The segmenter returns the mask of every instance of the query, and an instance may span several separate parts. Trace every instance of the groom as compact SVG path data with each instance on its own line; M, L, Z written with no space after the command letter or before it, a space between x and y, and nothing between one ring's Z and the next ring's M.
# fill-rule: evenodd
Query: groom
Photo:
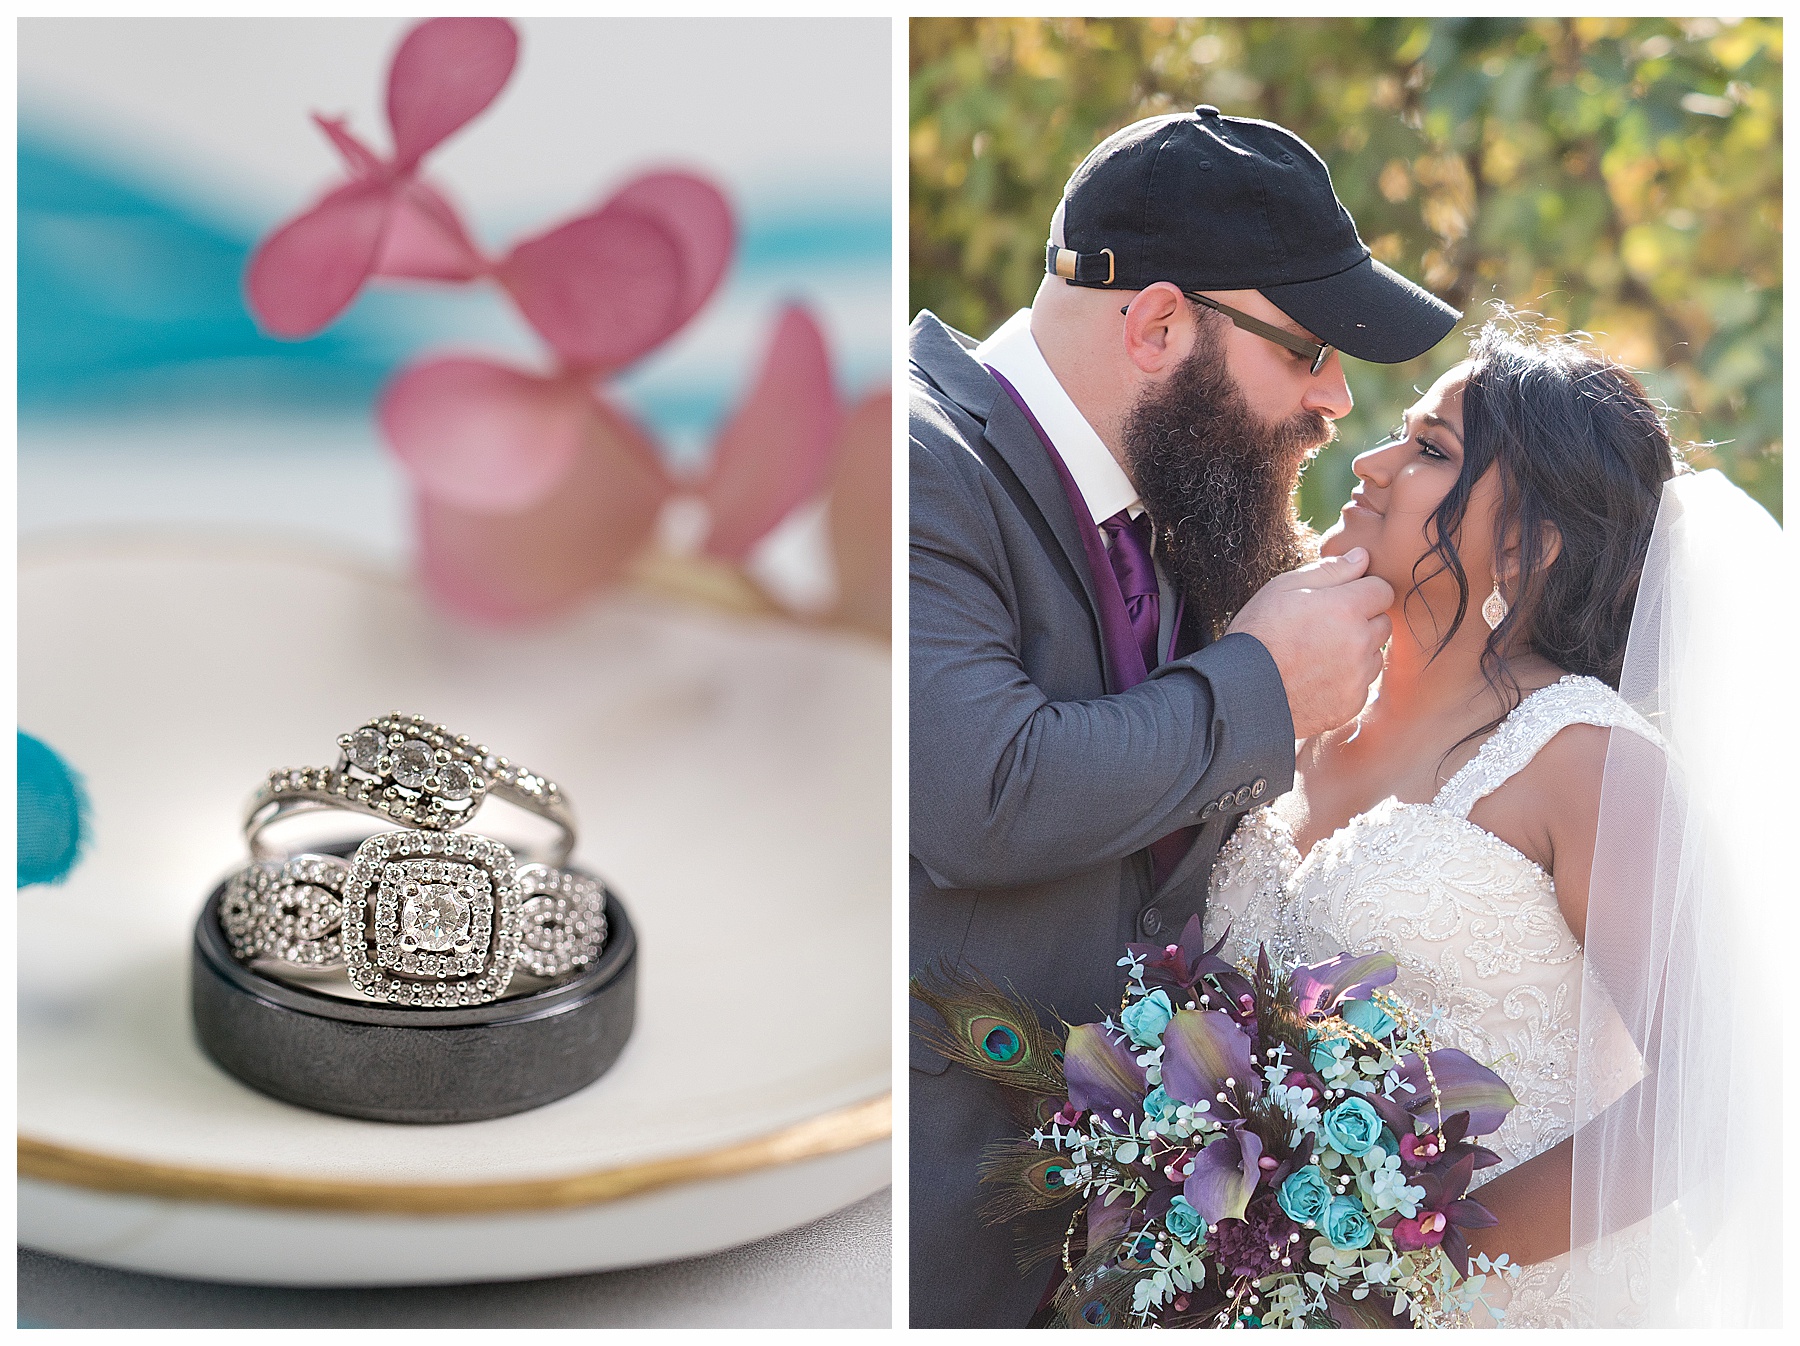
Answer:
M959 961L1075 1023L1116 1010L1122 983L1114 963L1128 941L1170 941L1204 904L1211 862L1238 817L1291 788L1295 741L1349 720L1362 706L1389 630L1390 586L1367 575L1362 551L1309 566L1291 498L1301 466L1353 404L1338 353L1387 364L1417 357L1446 335L1460 314L1370 258L1320 159L1292 132L1204 107L1131 125L1102 143L1072 176L1051 222L1045 278L1032 305L979 345L922 311L911 328L911 931L913 968ZM977 1168L983 1145L1015 1132L1000 1091L915 1044L910 1058L912 1326L1023 1326L1046 1288L1046 1271L1020 1276L1009 1230L981 1223Z

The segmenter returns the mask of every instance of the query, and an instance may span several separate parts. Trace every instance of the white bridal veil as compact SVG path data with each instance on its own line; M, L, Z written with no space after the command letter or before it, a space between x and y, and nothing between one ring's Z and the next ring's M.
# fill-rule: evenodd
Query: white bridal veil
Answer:
M1779 1326L1782 1307L1785 1140L1795 1133L1782 1099L1786 995L1794 977L1795 836L1795 669L1792 639L1796 572L1783 532L1769 515L1716 470L1676 477L1666 484L1634 613L1620 693L1664 735L1668 755L1630 731L1613 731L1605 772L1586 932L1577 1100L1572 1217L1572 1282L1579 1325L1672 1327Z

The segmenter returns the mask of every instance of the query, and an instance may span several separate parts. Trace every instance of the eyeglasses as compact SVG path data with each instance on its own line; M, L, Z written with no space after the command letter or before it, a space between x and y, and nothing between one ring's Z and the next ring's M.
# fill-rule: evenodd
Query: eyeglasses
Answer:
M1226 316L1235 326L1271 341L1310 360L1309 374L1318 375L1334 347L1304 338L1219 302L1199 292L1182 291L1190 298ZM1128 305L1121 308L1121 314L1127 314Z

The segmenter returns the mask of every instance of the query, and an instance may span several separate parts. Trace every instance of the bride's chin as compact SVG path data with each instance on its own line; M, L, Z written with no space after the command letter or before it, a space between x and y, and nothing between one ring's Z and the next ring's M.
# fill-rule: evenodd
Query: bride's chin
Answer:
M1349 549L1350 543L1346 537L1342 519L1337 522L1320 537L1319 552L1320 557L1329 557L1341 555Z

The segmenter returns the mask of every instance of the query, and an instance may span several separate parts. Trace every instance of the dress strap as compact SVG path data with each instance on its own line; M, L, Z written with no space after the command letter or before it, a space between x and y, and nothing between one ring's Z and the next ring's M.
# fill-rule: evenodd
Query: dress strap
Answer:
M1476 803L1523 769L1556 734L1573 723L1631 730L1666 751L1666 744L1656 729L1604 682L1587 676L1569 675L1523 699L1495 730L1471 759L1444 785L1434 801L1434 807L1464 819Z

